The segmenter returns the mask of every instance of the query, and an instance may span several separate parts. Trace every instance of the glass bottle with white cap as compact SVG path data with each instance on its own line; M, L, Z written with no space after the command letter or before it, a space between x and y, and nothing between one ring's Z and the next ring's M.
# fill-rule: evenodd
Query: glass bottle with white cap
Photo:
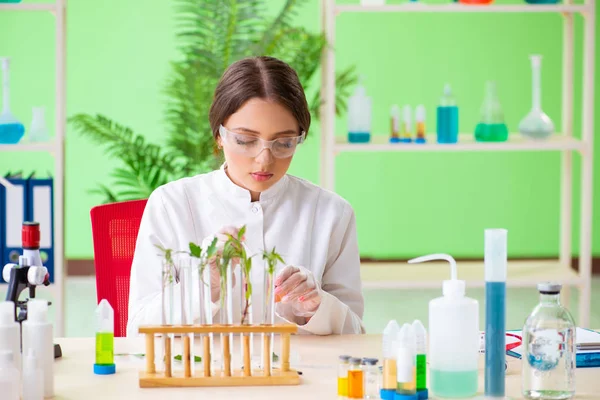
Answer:
M523 329L522 394L529 399L568 399L573 397L575 393L576 345L575 331L575 323L570 313L560 302L560 296L561 285L556 283L539 283L538 288L540 295L540 302L529 316Z

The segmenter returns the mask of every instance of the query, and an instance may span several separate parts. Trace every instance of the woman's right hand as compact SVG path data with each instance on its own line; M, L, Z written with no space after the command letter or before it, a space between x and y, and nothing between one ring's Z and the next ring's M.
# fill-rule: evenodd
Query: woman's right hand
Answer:
M216 258L221 256L224 248L224 246L228 239L228 236L232 236L237 237L240 228L229 226L227 226L222 228L215 234L205 238L202 243L202 249L205 253L215 238L217 239L216 246L216 256L214 255L207 260L210 267L211 297L212 302L218 302L220 295L220 272L218 267ZM234 269L239 263L239 259L232 259L232 268ZM232 287L235 287L235 274L232 273Z

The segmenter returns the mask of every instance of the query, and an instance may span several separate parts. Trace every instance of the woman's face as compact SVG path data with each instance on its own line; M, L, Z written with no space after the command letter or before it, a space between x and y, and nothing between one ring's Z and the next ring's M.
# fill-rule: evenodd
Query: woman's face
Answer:
M300 135L298 123L290 111L278 103L257 98L249 100L225 121L223 125L228 131L241 135L234 138L230 135L218 138L218 142L222 146L227 165L227 173L231 180L237 185L249 190L253 201L258 201L260 193L271 187L285 175L291 162L293 155L282 158L278 158L274 156L271 149L265 148L256 155L249 156L240 152L240 148L261 148L262 144L257 139L270 141L280 138L292 138Z

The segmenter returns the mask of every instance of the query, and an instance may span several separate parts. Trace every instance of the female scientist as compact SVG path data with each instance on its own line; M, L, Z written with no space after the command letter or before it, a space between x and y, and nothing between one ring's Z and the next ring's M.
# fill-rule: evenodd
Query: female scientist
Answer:
M275 248L287 263L276 271L276 294L283 299L275 306L279 322L286 320L298 324L300 333L323 335L365 333L362 321L364 305L361 288L355 216L350 204L337 195L287 173L294 154L307 135L311 120L305 95L296 73L289 65L272 57L257 57L238 61L227 69L216 88L209 116L212 132L218 146L224 153L225 163L219 170L178 180L157 188L148 199L139 230L131 273L127 336L137 335L137 326L144 324L157 324L161 322L161 257L156 245L175 250L186 250L191 242L207 244L216 236L221 247L229 234L246 225L245 241L251 255ZM254 315L259 315L262 308L263 260L254 263L252 274ZM217 319L219 291L218 271L211 265L213 313ZM239 304L239 290L234 290L234 305Z

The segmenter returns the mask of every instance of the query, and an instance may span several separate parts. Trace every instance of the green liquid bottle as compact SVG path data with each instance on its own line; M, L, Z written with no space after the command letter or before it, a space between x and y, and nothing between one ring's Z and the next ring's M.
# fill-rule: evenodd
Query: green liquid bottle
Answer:
M115 374L116 370L114 362L114 311L106 299L102 299L96 310L96 339L94 373L101 375Z

